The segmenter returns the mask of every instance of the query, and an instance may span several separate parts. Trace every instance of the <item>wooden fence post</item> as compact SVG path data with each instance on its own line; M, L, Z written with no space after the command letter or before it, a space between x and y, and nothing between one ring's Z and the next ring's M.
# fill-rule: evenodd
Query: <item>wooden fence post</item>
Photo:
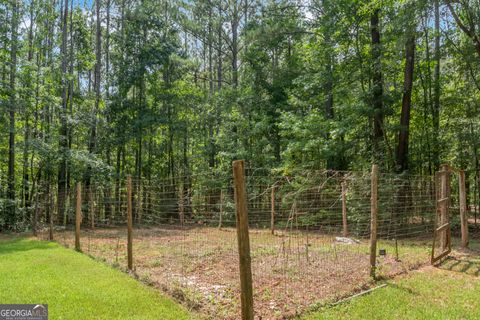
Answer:
M77 251L81 251L80 236L80 230L82 219L82 205L81 184L79 181L77 184L76 192L77 190L76 201L76 209L75 230L75 250Z
M439 207L439 224L440 226L444 225L449 222L449 215L450 193L450 188L449 169L448 165L445 164L441 166L440 176L439 201L438 199ZM447 229L441 230L439 242L442 252L446 250L448 246L449 242Z
M275 233L275 186L272 186L271 193L271 234L274 235Z
M128 175L127 178L127 248L128 266L128 270L133 270L133 253L132 232L133 227L132 204L132 182L131 175Z
M375 163L373 166L372 164L371 181L371 219L370 242L370 263L371 269L370 273L371 277L375 279L376 265L377 229L378 202L378 167Z
M462 169L459 172L459 203L460 211L461 227L462 247L467 248L469 243L468 230L468 220L467 211L466 188L466 182L465 173Z
M348 235L347 215L346 196L346 183L344 180L341 184L342 190L341 196L342 202L342 212L343 232L343 237L347 237Z
M234 191L236 211L236 222L238 246L239 253L240 271L241 293L241 298L242 320L254 320L253 301L253 295L252 276L251 265L250 246L248 224L247 197L245 183L245 177L244 160L238 160L233 162Z

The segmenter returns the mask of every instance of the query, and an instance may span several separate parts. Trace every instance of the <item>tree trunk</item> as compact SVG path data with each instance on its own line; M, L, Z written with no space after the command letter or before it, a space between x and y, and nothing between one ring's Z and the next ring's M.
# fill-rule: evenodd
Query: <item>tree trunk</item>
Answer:
M90 133L88 149L90 154L93 155L96 153L97 125L97 115L99 111L99 108L101 96L101 56L102 52L101 47L101 18L100 14L101 0L96 0L95 3L96 18L95 41L95 51L96 61L94 71L94 82L95 100L94 107L92 115L93 119L92 124L90 129ZM90 164L87 169L85 183L87 199L87 203L94 200L90 199L89 195L92 194L91 190L91 175L92 169Z
M217 79L218 83L217 87L218 91L220 91L222 87L223 75L223 65L222 44L223 22L222 15L222 11L221 4L219 4L218 11L218 16L219 18L217 34L218 39L217 48Z
M234 0L233 7L232 19L231 23L232 37L232 46L231 44L232 50L232 85L235 90L238 86L238 32L239 22L238 5L236 0Z
M213 46L212 42L214 41L213 32L212 11L213 10L211 6L209 6L208 13L208 67L209 89L209 94L210 98L213 94L214 88L214 81L213 76L214 78L213 63Z
M435 62L434 77L434 100L432 113L433 129L433 154L434 172L439 171L440 161L440 149L438 135L439 137L440 117L440 93L441 89L440 84L440 61L441 57L440 50L440 17L439 0L435 0L435 45L434 58Z
M384 121L383 98L383 89L381 65L381 48L379 24L379 9L376 9L372 14L370 23L371 31L372 48L371 48L373 76L372 77L373 82L372 95L372 102L374 115L373 116L373 146L374 160L378 161L384 157L383 147L381 146L384 135Z
M64 216L66 194L67 190L67 166L68 136L67 109L67 92L68 88L66 75L67 69L67 23L69 7L69 1L65 0L63 5L62 22L62 42L60 50L61 62L61 82L62 90L61 95L62 103L60 113L60 121L61 123L59 135L60 161L58 172L58 197L57 201L58 205L58 209L57 213L59 218Z
M405 60L404 83L400 124L400 129L397 152L397 171L402 172L408 169L408 154L409 136L411 105L411 99L414 73L415 37L413 35L408 37L405 47Z
M8 185L7 198L9 199L8 214L6 221L7 227L13 229L15 222L16 209L15 198L15 128L16 96L16 72L17 66L18 26L18 0L14 0L12 4L11 33L12 32L10 57L11 63L9 85L9 143L8 177Z

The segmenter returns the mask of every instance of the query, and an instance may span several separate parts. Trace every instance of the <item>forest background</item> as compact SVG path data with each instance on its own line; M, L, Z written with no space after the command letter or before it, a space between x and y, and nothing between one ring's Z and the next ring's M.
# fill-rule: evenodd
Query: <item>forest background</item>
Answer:
M57 194L57 215L62 216L67 194L72 192L76 181L82 181L87 188L92 184L105 186L106 193L112 194L120 178L129 172L136 179L152 183L167 179L179 190L189 188L189 176L202 173L230 177L232 159L245 159L251 168L260 168L287 175L297 170L366 170L375 162L385 172L432 175L443 162L467 170L469 204L479 204L480 75L480 2L476 0L314 0L306 1L284 0L96 0L1 0L0 8L0 229L23 229L28 223L38 191Z

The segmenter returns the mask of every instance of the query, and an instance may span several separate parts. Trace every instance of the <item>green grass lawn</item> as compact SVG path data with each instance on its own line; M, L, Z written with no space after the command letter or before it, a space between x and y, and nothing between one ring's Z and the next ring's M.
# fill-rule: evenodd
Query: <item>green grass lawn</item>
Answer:
M479 279L480 259L475 257L449 259L438 268L428 267L388 282L388 286L376 290L369 294L358 297L334 307L326 307L315 313L305 316L302 320L325 319L464 319L480 319L480 277Z
M85 255L66 249L55 243L44 242L22 238L13 239L0 241L0 303L5 304L16 303L35 304L40 303L49 305L50 319L190 319L195 318L189 312L153 288L146 286L127 275L94 260Z

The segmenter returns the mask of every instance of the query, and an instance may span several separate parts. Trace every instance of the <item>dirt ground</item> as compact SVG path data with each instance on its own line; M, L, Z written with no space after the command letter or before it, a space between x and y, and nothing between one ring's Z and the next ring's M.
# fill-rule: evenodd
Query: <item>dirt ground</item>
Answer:
M255 310L258 319L283 319L293 317L316 305L341 298L371 285L368 243L365 239L351 245L336 241L335 237L314 232L279 232L272 236L268 230L251 230L250 234ZM135 272L139 279L165 291L188 307L199 311L209 318L222 319L238 319L240 310L238 262L238 255L235 229L229 228L221 229L201 226L181 227L166 225L134 230L134 244L133 248ZM380 241L377 248L386 250L386 255L378 257L377 277L389 277L416 268L428 262L430 250L428 240L399 241L397 246L391 241ZM126 228L111 228L82 231L82 249L85 253L124 270L126 266ZM69 247L73 247L74 235L72 231L57 231L55 235L57 241Z

